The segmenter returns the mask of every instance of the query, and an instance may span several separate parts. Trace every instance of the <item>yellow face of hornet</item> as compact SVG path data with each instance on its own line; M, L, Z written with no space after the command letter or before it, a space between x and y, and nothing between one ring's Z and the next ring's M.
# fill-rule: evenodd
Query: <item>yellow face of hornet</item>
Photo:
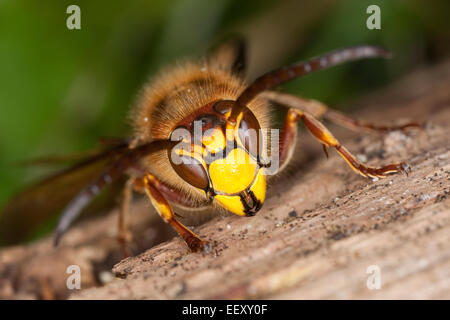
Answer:
M198 120L202 127L202 134L201 139L195 139L189 148L173 149L183 163L177 165L172 157L171 163L176 172L187 182L197 188L204 190L205 194L226 210L241 216L252 216L258 212L265 200L266 188L266 178L264 174L264 166L260 163L259 150L259 123L249 109L239 115L235 130L227 132L225 128L225 121L221 121L221 118L214 114L202 115Z
M260 168L255 160L251 158L248 152L239 148L235 148L223 159L215 160L209 167L209 173L215 195L214 197L216 202L226 209L234 213L242 216L246 215L250 216L255 214L261 207L265 199L266 187L266 179L263 173L264 168Z

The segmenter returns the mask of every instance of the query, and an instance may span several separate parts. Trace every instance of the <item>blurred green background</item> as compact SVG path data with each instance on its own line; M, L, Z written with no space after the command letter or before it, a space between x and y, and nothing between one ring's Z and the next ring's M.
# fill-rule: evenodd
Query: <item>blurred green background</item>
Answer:
M162 67L186 56L198 57L226 36L237 33L246 36L249 42L249 78L253 78L269 69L345 46L359 44L379 44L394 50L396 57L390 61L363 61L338 67L294 81L281 89L324 101L332 106L341 105L378 87L393 81L416 68L446 59L450 52L450 1L351 0L347 1L326 0L304 1L181 0L147 1L67 1L63 0L45 1L0 0L0 206L16 191L45 174L50 168L28 168L15 165L19 161L41 156L75 152L94 147L99 137L125 136L129 133L126 117L138 91L145 81ZM66 7L75 3L81 7L81 30L67 30L66 25ZM376 3L381 9L381 30L367 30L366 25L366 7Z

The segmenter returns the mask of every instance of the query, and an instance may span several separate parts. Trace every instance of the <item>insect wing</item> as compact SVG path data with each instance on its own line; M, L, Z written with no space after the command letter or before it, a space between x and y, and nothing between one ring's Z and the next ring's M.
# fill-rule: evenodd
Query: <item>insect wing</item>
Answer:
M104 150L81 161L69 168L61 171L29 187L15 195L11 201L5 205L0 214L0 245L13 244L26 239L39 226L44 222L58 214L68 203L71 199L83 189L93 178L103 171L105 167L110 166L118 156L127 150L127 144L123 143Z
M213 49L212 56L211 55L212 61L221 67L226 70L230 70L234 73L240 75L244 75L246 67L246 43L244 39L240 37L234 37L232 38Z

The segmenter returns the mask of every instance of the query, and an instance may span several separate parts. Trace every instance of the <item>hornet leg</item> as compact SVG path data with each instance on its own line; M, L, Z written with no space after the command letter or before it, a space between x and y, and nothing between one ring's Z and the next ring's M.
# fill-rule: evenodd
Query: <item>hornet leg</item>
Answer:
M302 120L305 126L318 141L324 146L324 150L329 147L333 147L344 159L353 170L365 177L378 178L383 178L389 173L401 172L408 173L409 167L403 162L391 164L378 168L365 165L360 162L343 146L339 142L326 127L309 113L298 108L289 108L280 140L280 168L283 168L292 154L294 147L294 143L297 131L297 121ZM324 114L326 110L320 113L318 109L312 109L309 103L310 110L317 115Z
M160 190L156 187L160 182L151 174L146 174L141 180L143 188L158 213L166 223L170 224L180 235L185 241L188 246L193 252L197 252L201 251L208 252L210 249L208 242L202 240L193 232L176 219L173 211L170 205Z

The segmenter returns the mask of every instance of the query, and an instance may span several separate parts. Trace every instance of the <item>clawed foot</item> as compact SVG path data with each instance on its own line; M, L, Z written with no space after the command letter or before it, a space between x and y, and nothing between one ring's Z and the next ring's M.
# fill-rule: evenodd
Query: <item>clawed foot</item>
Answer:
M388 174L392 173L396 173L400 172L405 174L407 177L410 172L411 172L411 168L408 164L404 162L399 162L401 163L392 164L384 166L380 168L375 168L371 167L361 166L358 168L361 174L364 176L376 179L381 178L385 178Z
M199 238L192 235L185 239L186 243L192 252L196 252L209 253L211 252L211 244L207 241L202 240Z
M399 172L401 172L405 174L407 177L412 170L410 165L404 162L402 162L399 164L400 168Z
M345 147L339 145L335 147L338 152L347 162L352 168L356 172L360 174L365 177L369 177L375 179L381 178L385 178L388 174L393 173L401 172L407 175L411 172L410 166L404 162L396 163L388 165L378 168L364 165L357 160Z

